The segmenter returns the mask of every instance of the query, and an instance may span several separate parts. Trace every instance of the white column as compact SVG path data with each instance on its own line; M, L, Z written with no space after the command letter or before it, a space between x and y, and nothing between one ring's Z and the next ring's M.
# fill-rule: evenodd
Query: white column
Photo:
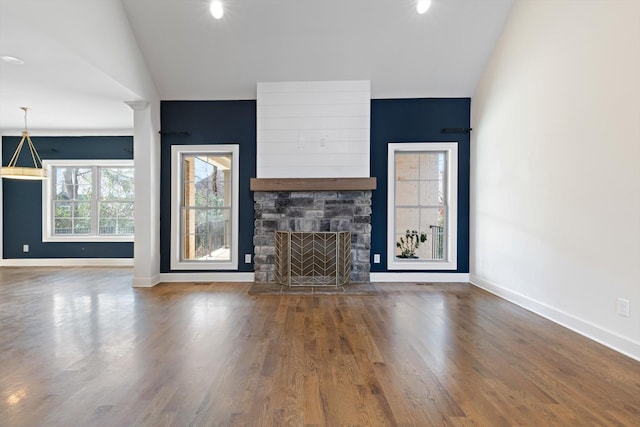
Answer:
M154 114L158 114L159 107L146 101L130 101L126 103L134 110L134 157L135 179L135 226L133 287L151 287L159 282L160 249L159 240L159 220L160 144L158 131L154 123L158 123L160 119L154 120Z

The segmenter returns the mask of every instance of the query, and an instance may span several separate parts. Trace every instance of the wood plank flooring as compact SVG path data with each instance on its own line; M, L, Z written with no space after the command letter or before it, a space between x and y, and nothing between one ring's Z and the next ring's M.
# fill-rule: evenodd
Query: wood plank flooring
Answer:
M86 268L60 269L1 268L0 273L0 426L13 426L508 426L640 426L640 363L467 284L376 284L378 296L247 296L250 283L167 284L148 289L131 289L131 269Z

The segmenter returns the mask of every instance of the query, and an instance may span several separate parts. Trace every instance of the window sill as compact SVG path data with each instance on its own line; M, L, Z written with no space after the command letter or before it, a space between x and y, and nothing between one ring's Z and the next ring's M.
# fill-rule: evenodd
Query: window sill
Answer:
M206 270L210 271L223 270L237 270L238 268L237 262L222 261L218 262L212 261L194 261L190 262L186 261L180 261L172 260L171 264L170 266L171 270Z
M415 259L408 259L397 258L393 259L389 259L387 267L388 270L407 270L418 271L422 270L427 271L433 271L437 270L448 271L453 271L457 270L457 260L447 261L434 261Z

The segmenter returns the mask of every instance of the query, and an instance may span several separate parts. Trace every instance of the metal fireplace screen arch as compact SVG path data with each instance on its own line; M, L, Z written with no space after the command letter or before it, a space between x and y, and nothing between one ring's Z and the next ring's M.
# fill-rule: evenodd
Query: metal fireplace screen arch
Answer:
M351 232L302 232L276 231L275 238L274 280L276 284L290 286L341 286L349 283L351 268Z

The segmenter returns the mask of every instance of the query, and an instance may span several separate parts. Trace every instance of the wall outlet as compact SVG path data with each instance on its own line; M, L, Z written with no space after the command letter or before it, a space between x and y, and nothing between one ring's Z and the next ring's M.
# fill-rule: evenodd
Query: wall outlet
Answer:
M28 251L29 253L29 245L27 244L23 244L23 252L27 253Z
M618 314L624 317L629 317L630 315L630 304L629 300L619 297L618 296L617 301L616 310Z
M252 259L252 255L250 254L245 254L245 258L244 259L246 264L250 264Z
M373 259L374 264L379 264L381 260L380 258L380 254L374 254Z

